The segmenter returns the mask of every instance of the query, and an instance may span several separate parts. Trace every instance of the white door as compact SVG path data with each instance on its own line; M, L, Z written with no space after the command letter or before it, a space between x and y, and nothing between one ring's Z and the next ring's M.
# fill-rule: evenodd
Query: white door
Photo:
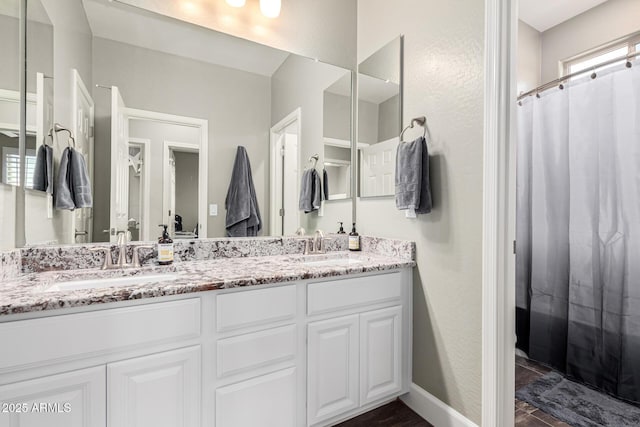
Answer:
M270 209L270 235L293 235L300 226L300 213L298 208L299 188L300 177L299 172L299 154L301 110L298 108L271 128L270 137L270 179L271 204Z
M105 368L102 366L5 385L0 387L0 405L20 404L25 411L17 412L15 407L8 407L9 412L0 411L0 427L104 427L106 423Z
M276 427L296 427L296 410L298 403L298 397L296 393L296 368L293 367L216 389L216 427L239 427L243 426Z
M360 314L360 404L361 406L401 391L401 328L402 310L400 306Z
M73 70L72 101L72 118L73 122L72 127L75 139L76 149L84 156L87 166L93 194L94 184L94 137L93 133L94 125L94 101L76 69ZM93 208L82 208L74 210L73 217L73 225L70 231L75 234L72 237L74 243L85 243L92 242L93 214Z
M361 197L367 197L389 195L395 194L395 167L396 153L398 142L398 137L366 147L360 149L362 170L361 177Z
M200 425L201 393L200 345L127 360L107 365L108 413L108 426L113 427L191 427Z
M358 407L358 387L359 341L358 337L359 315L351 315L334 319L310 323L308 327L308 377L307 381L308 395L307 417L308 425L312 425Z
M111 116L111 186L110 209L110 238L111 242L117 241L117 233L120 231L126 231L128 227L128 192L129 182L128 143L128 123L127 108L117 87L112 85Z
M283 230L282 235L294 235L300 225L299 204L299 184L300 178L298 172L298 136L297 132L298 122L287 128L287 132L284 137L283 174L283 207L284 211ZM289 127L294 127L295 133L289 131Z

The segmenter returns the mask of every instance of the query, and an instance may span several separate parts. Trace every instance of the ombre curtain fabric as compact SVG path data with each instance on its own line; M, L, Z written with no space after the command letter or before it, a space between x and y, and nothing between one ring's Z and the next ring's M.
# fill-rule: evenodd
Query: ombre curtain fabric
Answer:
M566 84L564 90L556 88L524 100L518 110L517 179L517 237L516 270L518 323L527 327L518 331L518 342L526 345L529 357L553 367L580 381L631 401L640 402L640 62L631 68L621 67L599 74L596 79L585 78Z

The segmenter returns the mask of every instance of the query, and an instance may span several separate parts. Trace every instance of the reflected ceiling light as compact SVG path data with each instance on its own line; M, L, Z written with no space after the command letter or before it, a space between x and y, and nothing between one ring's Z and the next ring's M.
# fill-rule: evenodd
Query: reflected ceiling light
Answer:
M239 8L244 6L246 2L246 0L226 0L227 4L228 4L233 7Z
M260 8L263 15L270 18L275 18L279 16L281 7L281 0L260 0Z

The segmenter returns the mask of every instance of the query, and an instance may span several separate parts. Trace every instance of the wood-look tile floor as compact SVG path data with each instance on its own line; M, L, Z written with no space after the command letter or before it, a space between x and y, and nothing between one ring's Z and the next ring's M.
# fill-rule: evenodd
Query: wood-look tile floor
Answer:
M397 400L337 425L334 427L434 427L423 419L399 400ZM569 425L558 420L537 408L525 402L515 399L515 427L570 427ZM523 387L548 373L551 369L524 358L516 357L516 382L515 389L517 390Z
M515 427L571 427L567 424L558 420L537 408L525 402L515 399ZM515 374L516 380L515 389L517 390L532 382L550 372L551 369L524 358L516 356L516 369Z
M395 401L337 425L334 427L434 427L422 418L408 407L400 400Z

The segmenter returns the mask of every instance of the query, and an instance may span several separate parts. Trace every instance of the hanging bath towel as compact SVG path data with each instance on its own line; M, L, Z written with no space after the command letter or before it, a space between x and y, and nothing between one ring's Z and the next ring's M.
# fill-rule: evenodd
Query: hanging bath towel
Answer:
M49 194L53 194L54 190L53 158L53 150L51 146L44 144L39 147L36 159L33 178L33 190L44 191Z
M55 205L56 209L65 210L73 210L77 208L88 208L92 207L92 201L91 186L84 156L80 152L70 147L64 149L61 157L56 188L55 189Z
M230 183L225 201L226 215L226 228L228 237L237 237L256 236L262 227L262 222L253 181L250 163L245 147L238 146Z
M395 196L397 208L401 210L408 209L415 209L415 213L420 214L425 214L431 212L432 204L429 174L429 158L427 145L425 137L420 137L415 140L410 142L402 142L398 145L396 159L395 184Z

